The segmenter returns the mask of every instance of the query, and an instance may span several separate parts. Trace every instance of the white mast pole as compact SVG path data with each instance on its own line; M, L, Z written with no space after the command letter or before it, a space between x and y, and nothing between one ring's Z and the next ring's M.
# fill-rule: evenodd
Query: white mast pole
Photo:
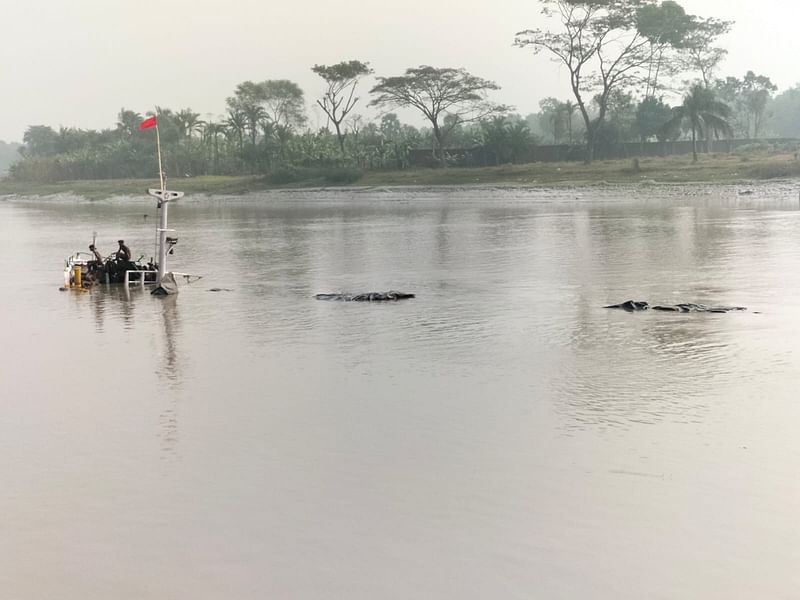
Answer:
M157 282L158 286L155 291L162 289L161 284L167 271L166 266L168 249L167 238L167 233L173 231L168 229L167 222L169 201L183 197L183 192L167 191L165 185L165 176L162 161L160 138L157 119L154 124L156 129L156 134L159 168L160 189L148 189L148 193L158 199L158 207L160 211L159 225L156 229L158 247ZM173 293L178 290L168 291L162 293ZM152 127L148 122L147 128ZM151 118L155 120L156 116Z
M159 174L160 180L161 198L159 202L160 206L160 220L158 232L158 262L157 283L160 283L166 271L167 250L166 249L167 224L168 202L165 192L165 183L162 162L159 129L156 121L157 150L158 152Z
M164 174L162 164L162 158L161 151L159 130L157 121L156 120L155 130L156 128L157 144L157 149L159 170L160 184L160 188L163 194L165 190L165 185Z

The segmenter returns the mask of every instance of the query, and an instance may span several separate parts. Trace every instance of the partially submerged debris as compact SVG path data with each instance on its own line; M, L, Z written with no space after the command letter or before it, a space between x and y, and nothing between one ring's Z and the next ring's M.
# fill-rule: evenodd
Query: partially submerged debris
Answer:
M630 312L648 310L675 312L698 312L725 313L735 311L744 311L748 308L737 306L711 306L693 303L681 303L673 305L650 305L645 301L637 301L629 300L623 303L606 306L603 308L608 308L621 309Z
M391 290L386 292L370 292L357 294L339 293L330 293L316 294L315 298L319 300L349 301L356 302L369 302L394 301L404 299L415 298L414 294Z

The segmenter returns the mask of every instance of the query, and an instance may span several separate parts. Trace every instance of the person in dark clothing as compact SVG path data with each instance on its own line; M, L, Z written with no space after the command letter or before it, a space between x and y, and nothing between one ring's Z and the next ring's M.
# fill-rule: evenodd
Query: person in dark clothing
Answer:
M137 270L136 265L131 262L131 250L125 245L124 240L118 240L119 248L115 253L113 259L106 263L106 267L111 283L121 283L124 281L125 271L129 271Z
M88 261L87 265L88 269L87 276L90 281L100 281L101 277L105 270L104 265L104 261L98 250L96 248L94 244L90 244L89 249L92 253L94 257L94 260Z
M104 261L100 253L96 248L94 244L90 244L89 249L94 256L94 260L90 262L101 265L105 262Z
M125 245L124 240L118 240L119 248L116 253L116 259L121 262L126 263L131 260L131 252L129 248Z

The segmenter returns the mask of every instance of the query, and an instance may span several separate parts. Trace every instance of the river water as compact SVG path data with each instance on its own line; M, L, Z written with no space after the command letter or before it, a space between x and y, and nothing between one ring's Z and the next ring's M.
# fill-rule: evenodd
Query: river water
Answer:
M59 292L63 258L89 244L94 230L104 254L123 236L135 255L153 255L155 207L144 197L91 202L73 198L0 199L0 410L0 597L11 599L214 599L607 598L795 598L800 587L800 434L800 213L795 185L750 188L653 186L558 190L472 189L281 192L226 198L185 198L171 208L171 223L180 239L170 267L204 276L177 296L159 299L135 289ZM626 300L747 305L748 312L724 314L625 313L601 307ZM315 292L389 290L416 292L416 299L382 305L316 301Z

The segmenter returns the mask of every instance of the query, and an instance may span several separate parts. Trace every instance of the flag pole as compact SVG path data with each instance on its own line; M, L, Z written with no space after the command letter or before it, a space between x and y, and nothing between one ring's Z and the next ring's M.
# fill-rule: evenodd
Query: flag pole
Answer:
M166 271L166 261L167 257L166 252L167 221L168 201L166 194L161 155L160 139L158 127L156 123L156 129L159 164L159 170L161 189L161 209L159 233L158 264L157 281L160 285Z
M159 286L151 293L169 294L176 293L175 280L171 277L172 285L162 285L166 272L166 266L168 250L178 239L167 238L167 233L175 230L168 229L168 223L167 219L169 202L183 196L183 192L167 191L165 183L165 174L163 166L157 110L155 114L141 123L140 129L155 127L156 133L157 150L159 173L160 189L148 189L148 193L158 199L159 219L159 224L156 230L157 236L157 249L158 257L157 261L156 282Z
M157 230L158 236L158 260L156 281L160 283L166 271L166 245L168 200L166 194L160 139L157 116L155 126L156 131L158 162L159 166L160 189L161 193L159 202L160 216L159 226Z
M156 128L157 146L158 164L159 168L160 186L162 193L165 191L165 185L163 169L162 164L162 158L160 140L159 130L157 121L156 120L155 130Z
M165 175L163 164L158 123L158 110L156 107L156 113L139 124L139 129L148 129L155 126L156 132L157 153L159 172L160 189L149 189L148 193L158 199L159 223L156 229L157 237L157 251L158 255L157 264L156 282L160 285L165 275L168 249L167 233L173 231L168 228L167 218L169 201L183 196L183 192L167 192L165 184ZM170 240L170 244L174 244L176 240Z

